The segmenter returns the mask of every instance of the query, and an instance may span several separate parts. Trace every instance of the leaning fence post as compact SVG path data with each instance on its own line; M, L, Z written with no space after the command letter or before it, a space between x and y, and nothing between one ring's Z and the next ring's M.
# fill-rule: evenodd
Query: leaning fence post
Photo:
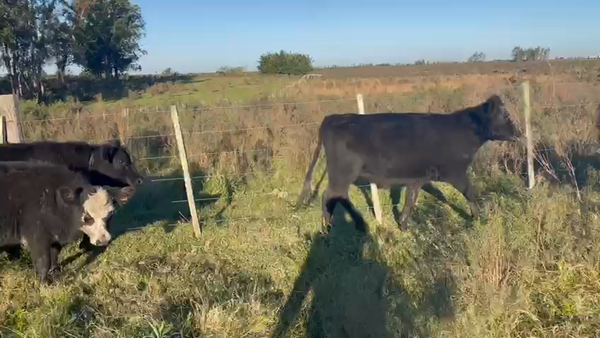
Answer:
M379 198L377 185L374 183L370 183L373 206L377 222L380 224L382 223L382 212ZM357 94L356 96L359 114L365 114L363 97L362 94Z
M191 179L189 171L188 162L183 138L176 105L171 105L171 116L175 132L180 160L183 172L188 203L192 219L192 223L195 236L199 237L202 231L200 226L196 209L195 200L193 192Z
M4 125L4 139L6 143L20 143L24 141L24 138L21 121L21 116L19 104L19 98L17 95L9 94L7 95L0 95L0 116L5 116Z
M529 81L522 82L523 96L523 105L525 121L525 131L527 142L526 141L527 153L528 182L529 189L533 189L535 182L533 163L533 144L531 132L530 117L531 113L530 100L530 90Z

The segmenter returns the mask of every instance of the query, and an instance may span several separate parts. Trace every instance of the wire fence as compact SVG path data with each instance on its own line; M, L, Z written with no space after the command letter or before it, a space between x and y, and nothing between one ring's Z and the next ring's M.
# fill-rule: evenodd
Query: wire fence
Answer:
M271 143L254 149L244 148L244 140L259 132L270 134L302 130L314 137L324 115L339 113L341 108L330 109L314 114L310 111L305 111L301 114L293 112L297 107L313 105L321 107L330 104L346 104L344 112L356 112L356 96L330 99L289 102L267 102L254 104L184 108L175 110L182 118L181 133L184 135L187 159L206 158L217 158L225 156L243 157L263 155L272 161L298 151L312 151L290 141L286 144L279 144L275 150ZM135 155L136 162L150 167L155 163L155 169L160 169L160 161L179 161L181 149L174 146L172 140L177 134L169 123L174 110L158 109L152 111L123 108L121 112L116 112L97 114L77 112L71 116L26 119L17 123L23 127L35 124L42 125L33 129L42 133L47 124L52 124L56 130L67 130L72 126L60 127L60 123L80 123L85 120L102 120L122 118L126 120L119 137L97 137L92 136L86 139L94 143L118 140L125 142L147 141L161 139L170 144L169 149L161 154L150 154L152 146L146 146L146 151ZM567 87L586 88L594 93L596 98L600 92L600 86L587 83L552 83L531 86L534 94L532 108L534 112L534 135L538 138L544 134L543 116L568 116L574 112L558 113L564 109L582 109L577 118L585 120L585 116L591 117L590 110L598 106L599 102L593 100L594 95L583 96L572 99L557 99L556 88ZM212 172L188 176L191 181L206 181L211 179L226 178L246 179L257 173L268 175L278 174L278 169L264 168L234 173ZM365 100L378 110L381 103L387 100L415 99L415 93L406 93L366 96ZM231 135L240 135L240 145L232 145L232 150L218 148L213 151L197 151L206 147L197 145L210 143L218 145L226 134ZM490 92L505 93L513 98L514 107L521 113L519 87L510 84L490 88ZM163 132L144 134L134 134L139 129L134 116L142 116L151 123L159 124ZM165 176L149 172L150 185L185 182L185 176ZM537 103L535 92L552 90L552 103ZM192 198L194 203L207 203L222 200L222 196ZM233 192L249 198L268 198L272 193L253 193ZM269 115L269 110L278 109L285 106L286 118ZM227 111L229 120L224 121L224 115L211 116L206 120L198 121L203 115ZM537 154L553 151L554 147L537 145L535 150ZM186 198L176 198L168 202L178 205L191 202ZM250 116L265 112L266 114L254 118L251 123L239 122ZM574 168L552 168L555 172L572 173ZM207 140L203 138L212 135L222 136L220 140ZM249 216L244 218L264 219L266 216ZM403 109L387 109L391 111L403 112ZM272 144L278 137L270 135ZM137 230L143 227L129 227L129 230ZM309 139L303 145L310 145L313 140ZM277 217L290 217L288 213ZM381 205L390 207L399 205ZM573 120L566 120L567 125ZM527 174L524 169L520 174ZM5 121L10 124L16 121ZM236 218L225 218L232 221ZM538 121L536 116L542 116ZM142 214L149 212L145 209ZM100 129L101 123L96 126ZM185 209L182 205L180 211Z

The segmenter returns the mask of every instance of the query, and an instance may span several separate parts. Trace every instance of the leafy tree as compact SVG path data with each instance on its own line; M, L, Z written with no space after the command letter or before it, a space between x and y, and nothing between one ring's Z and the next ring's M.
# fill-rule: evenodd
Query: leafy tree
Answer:
M297 53L286 52L282 50L278 53L267 53L260 56L258 70L264 74L277 74L300 75L308 73L313 70L312 62L313 62L309 55Z
M530 48L524 49L519 46L513 47L512 56L512 60L521 62L522 61L545 61L549 59L550 55L550 48L543 48L539 46L534 48Z
M42 79L44 74L43 67L50 57L49 49L52 26L51 22L56 14L56 0L14 0L10 2L5 1L0 4L0 56L2 60L3 66L7 68L13 93L32 95L44 95L44 90Z
M486 60L486 56L485 53L481 52L476 52L468 58L467 62L471 63L472 62L483 62Z
M108 79L113 78L118 79L121 74L130 69L135 70L141 69L137 62L141 56L147 53L139 46L139 41L144 34L145 26L139 6L131 4L130 0L75 0L72 7L73 11L71 18L73 25L74 44L73 49L75 62L96 76Z
M53 16L51 22L52 28L51 37L50 54L54 59L57 69L57 74L60 82L64 85L65 79L66 67L73 63L73 22L71 14L72 7L62 2L60 8L57 8L57 15Z

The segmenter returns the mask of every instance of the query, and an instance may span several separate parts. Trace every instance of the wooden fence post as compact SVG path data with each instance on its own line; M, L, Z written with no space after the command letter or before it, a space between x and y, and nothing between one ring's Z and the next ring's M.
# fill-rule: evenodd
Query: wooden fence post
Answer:
M0 95L0 116L5 116L4 125L4 141L12 143L22 143L24 138L22 130L21 117L19 106L19 99L17 95L10 94L8 95Z
M527 149L527 158L528 180L528 188L530 189L534 188L535 180L533 162L533 144L531 131L530 118L531 113L530 100L530 88L529 81L522 82L523 96L523 105L525 121L525 132L527 141L526 145Z
M6 124L6 120L5 116L0 116L0 144L5 144L9 143L7 141Z
M370 184L373 206L377 222L380 224L382 223L382 212L379 198L377 185L374 183ZM365 114L363 97L361 93L356 95L359 114Z
M125 121L125 129L128 134L129 130L129 108L124 108L122 113Z
M202 229L199 222L195 202L189 170L187 157L185 147L178 115L177 107L173 104L171 107L171 116L175 132L180 159L183 172L188 203L192 219L192 222L194 233L197 238L201 235Z

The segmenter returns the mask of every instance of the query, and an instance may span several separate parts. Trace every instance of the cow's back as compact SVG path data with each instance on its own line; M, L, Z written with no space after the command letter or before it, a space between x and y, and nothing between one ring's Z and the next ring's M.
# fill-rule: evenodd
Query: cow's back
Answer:
M0 161L30 161L34 160L43 161L58 165L64 165L76 167L86 167L92 150L90 145L82 142L45 142L40 142L13 144L4 145L0 146Z

